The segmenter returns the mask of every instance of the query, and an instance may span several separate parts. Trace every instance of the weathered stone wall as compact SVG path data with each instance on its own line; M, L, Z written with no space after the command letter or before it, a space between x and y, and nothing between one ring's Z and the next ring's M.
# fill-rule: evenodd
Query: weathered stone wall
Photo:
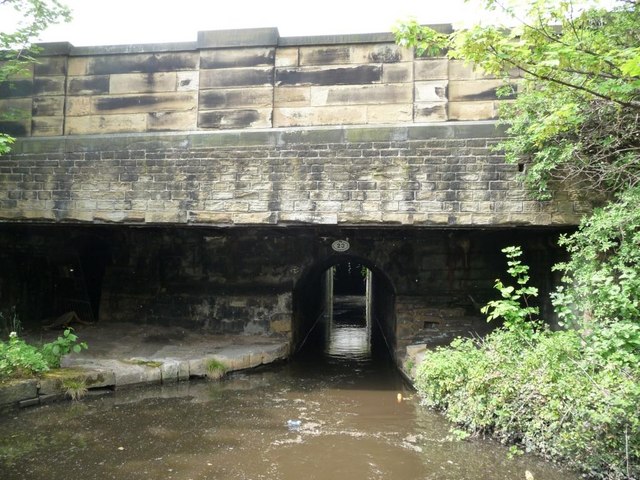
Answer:
M398 348L416 341L437 344L488 327L477 309L490 298L495 298L494 281L505 276L506 262L500 249L511 244L523 245L526 262L532 266L532 280L544 298L551 288L550 266L561 258L555 243L558 230L445 230L407 228L389 229L342 229L333 227L251 228L177 228L105 226L64 227L13 225L0 228L0 311L15 305L24 323L32 326L73 309L86 319L92 313L82 305L92 303L99 322L131 322L149 325L176 325L193 330L221 333L245 333L286 336L298 344L316 319L309 316L323 300L324 273L330 266L349 261L364 265L374 273L374 312L388 339ZM331 244L337 239L348 239L352 248L341 254L332 250Z
M454 120L486 120L496 118L496 89L502 81L480 74L459 61L451 61L443 57L417 57L413 51L396 45L391 34L375 34L282 38L274 28L233 31L200 32L197 42L170 44L77 48L65 43L45 44L40 60L28 75L0 85L0 110L19 109L21 118L3 122L0 127L20 136L48 136L93 134L330 125L405 124Z
M180 134L70 137L66 140L32 138L19 143L12 154L0 158L0 221L78 222L140 224L239 225L335 224L342 225L390 224L435 226L576 224L586 206L572 197L570 192L557 191L553 200L544 202L531 200L517 178L519 166L505 164L501 154L492 150L501 134L492 122L460 122L418 126L329 128Z

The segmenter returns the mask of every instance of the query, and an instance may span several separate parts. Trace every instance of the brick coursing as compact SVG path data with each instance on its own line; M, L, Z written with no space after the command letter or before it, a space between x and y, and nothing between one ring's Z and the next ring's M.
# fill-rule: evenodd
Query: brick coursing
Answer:
M64 222L233 225L254 224L278 225L298 223L352 225L373 224L467 226L474 225L541 225L576 223L582 206L560 191L551 202L532 201L518 180L518 166L505 163L502 154L493 150L499 138L435 138L409 139L394 141L348 141L320 143L288 142L283 144L231 145L179 148L138 145L135 149L80 151L65 153L19 153L0 158L0 218L4 221L31 221Z

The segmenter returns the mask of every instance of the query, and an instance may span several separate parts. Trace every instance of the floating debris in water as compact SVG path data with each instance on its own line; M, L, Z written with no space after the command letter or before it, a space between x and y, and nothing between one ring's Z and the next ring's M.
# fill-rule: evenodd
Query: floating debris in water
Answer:
M298 430L300 427L302 422L300 421L302 420L291 420L291 419L287 421L287 425L290 430Z

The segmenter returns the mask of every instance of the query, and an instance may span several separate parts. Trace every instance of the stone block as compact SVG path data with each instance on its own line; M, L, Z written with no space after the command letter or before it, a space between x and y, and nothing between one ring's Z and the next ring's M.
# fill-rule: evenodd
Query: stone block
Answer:
M3 383L0 387L0 405L7 405L16 404L21 401L30 399L37 398L37 381L33 379L29 380L20 380Z
M197 44L200 49L213 48L236 47L246 48L254 46L274 46L278 44L279 36L277 28L270 27L266 28L254 28L238 30L239 29L207 31L202 31L198 32L198 37Z
M145 223L185 223L187 213L183 211L159 210L150 210L146 212L145 219Z
M178 71L176 73L177 83L176 87L177 91L197 91L199 88L199 71Z
M410 50L391 43L383 44L353 45L340 45L300 47L300 65L307 65L311 66L322 65L355 64L380 63L394 63L411 61L412 57Z
M274 108L274 127L302 126L323 125L331 125L362 124L366 123L366 110L360 106L330 106L326 107L290 108Z
M90 57L78 56L80 57L69 57L67 64L67 73L70 77L73 76L82 76L87 75Z
M449 60L449 80L469 80L490 79L494 79L496 77L485 74L480 68L476 67L471 63L460 60Z
M195 107L194 109L184 112L154 112L148 114L147 127L147 131L187 131L196 130L197 122L197 115Z
M338 215L338 223L345 225L352 225L371 224L382 223L382 212L378 211L369 211L367 212L340 212Z
M227 212L218 212L188 211L188 222L196 224L228 224L232 223L232 214Z
M88 388L100 388L111 387L116 384L116 380L114 371L110 370L88 370L83 372L85 379L86 384Z
M132 114L146 112L173 111L186 111L194 109L197 104L197 92L179 92L176 93L140 94L136 95L104 96L96 97L92 99L92 112L99 114L118 114L127 113Z
M443 102L437 102L425 103L421 102L414 105L414 122L442 122L448 120L447 104Z
M198 116L198 127L203 128L228 129L251 128L266 128L271 127L271 108L247 108L245 109L215 110L200 112Z
M147 125L147 114L125 114L121 115L94 115L78 117L68 117L65 124L65 135L76 135L102 133L120 133L145 132Z
M446 80L449 78L449 68L450 60L443 58L439 58L437 59L417 59L414 63L414 75L415 81L423 81Z
M71 57L69 64L69 75L108 75L113 74L171 72L182 70L197 70L199 63L199 52L169 52L163 53L122 54L87 57L83 58Z
M277 334L290 334L292 331L292 322L290 314L281 314L273 316L270 322L270 331Z
M32 105L32 116L62 116L64 113L64 97L60 96L38 96L33 98Z
M449 90L448 94L450 102L490 101L497 99L496 90L504 85L503 80L476 80L472 81L449 81Z
M323 214L314 212L283 212L278 216L281 223L298 223L321 224L337 224L338 218L337 214L333 213L327 213Z
M278 86L315 85L347 85L380 83L382 79L382 65L355 65L351 66L319 67L276 68L275 83Z
M202 110L223 109L245 107L259 107L264 108L271 107L273 99L273 87L264 87L237 89L223 89L201 90L199 98L199 108Z
M276 50L275 65L277 67L294 67L299 65L299 49L296 47L283 48L279 48Z
M9 111L13 111L21 118L19 119L30 117L32 112L32 98L4 98L0 97L0 110L5 112Z
M271 212L253 212L251 213L232 213L232 222L235 224L276 224L276 216Z
M90 97L67 97L66 110L66 115L71 116L82 116L91 114L91 101Z
M414 69L412 63L406 62L407 63L389 64L384 64L383 66L382 83L411 83L413 80L413 73Z
M318 87L311 87L311 106L342 105L379 104L394 104L411 103L413 94L411 85L395 85L380 84L376 85L340 86Z
M38 77L34 78L33 90L35 95L65 95L66 76L45 76L43 77Z
M28 97L32 96L34 93L34 85L32 79L17 79L8 81L0 82L0 98L4 99Z
M34 65L34 73L39 76L50 75L65 75L66 73L68 57L64 56L39 57L37 62Z
M157 384L161 383L161 369L157 367L131 364L127 363L119 362L119 365L115 372L115 384L116 388L129 385L143 384L144 383L151 384L155 383Z
M200 69L206 69L233 68L267 66L274 66L276 54L274 47L260 47L258 48L236 48L208 50L202 50L200 54Z
M413 120L413 104L393 104L391 105L369 105L366 107L367 111L367 123L370 124L407 123L411 123Z
M52 395L59 394L63 393L62 382L60 378L48 377L44 377L39 380L38 385L38 395Z
M276 87L274 90L274 107L303 107L310 106L311 102L311 89L314 87L307 86L303 87Z
M68 82L67 91L67 95L97 95L109 93L109 76L105 75L98 76L82 76L70 77Z
M172 92L177 90L177 72L157 72L159 73L135 74L115 74L109 76L109 83L108 90L110 94L146 93L167 92Z
M178 365L178 381L188 381L190 377L190 368L189 361L184 360L186 361L180 361Z
M53 116L49 117L37 117L32 120L31 136L54 136L63 135L63 128L64 120L62 116Z
M176 360L163 360L161 367L160 365L161 377L161 381L163 384L170 383L174 383L179 380L180 366L180 362Z
M189 376L200 377L205 377L207 372L207 368L208 360L207 358L199 358L193 359L188 360Z
M274 68L270 67L256 67L252 68L241 68L208 70L201 70L200 75L199 84L201 89L216 88L239 87L258 86L273 85L274 79Z
M477 101L473 102L448 102L448 118L451 120L467 120L471 121L480 120L492 120L496 119L498 115L496 102L492 101L482 102Z
M415 90L414 98L416 103L425 102L431 103L436 102L447 102L447 92L448 82L445 80L436 80L434 81L427 81L415 82L414 86Z

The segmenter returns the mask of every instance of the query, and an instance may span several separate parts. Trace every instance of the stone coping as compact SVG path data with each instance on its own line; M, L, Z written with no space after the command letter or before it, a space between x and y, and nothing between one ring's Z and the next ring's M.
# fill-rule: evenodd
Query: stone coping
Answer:
M243 29L204 31L198 31L197 36L197 41L166 43L134 44L94 46L75 46L68 42L51 42L37 44L42 50L40 54L46 56L66 55L71 56L100 55L181 51L191 51L203 49L212 49L275 46L286 47L320 45L360 44L369 43L391 43L395 41L393 33L387 32L306 36L281 37L277 28L273 27ZM454 31L451 24L427 25L440 32L447 33Z
M431 138L446 139L495 138L505 137L506 125L500 125L495 121L469 121L398 125L308 127L241 130L141 133L110 134L102 135L73 135L49 137L18 137L12 148L12 154L64 153L83 152L119 151L149 149L168 149L182 151L201 148L250 146L281 146L307 144L336 144L366 142L399 142Z

